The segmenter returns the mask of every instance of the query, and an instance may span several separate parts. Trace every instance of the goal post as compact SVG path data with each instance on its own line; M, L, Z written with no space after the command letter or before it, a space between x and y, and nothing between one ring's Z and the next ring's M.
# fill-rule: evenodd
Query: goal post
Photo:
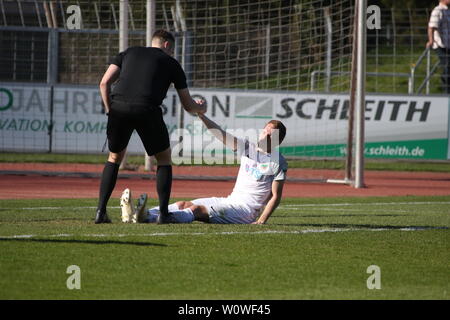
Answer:
M150 47L152 43L152 36L155 30L156 10L156 0L146 0L146 47ZM151 157L146 153L145 152L144 163L144 167L145 171L152 171L154 170L152 160L153 157Z
M327 182L332 183L338 183L351 184L356 188L362 188L365 186L364 181L364 140L365 133L364 129L365 119L365 92L366 70L366 57L367 53L366 48L367 29L366 24L367 0L355 0L355 16L353 30L353 39L351 77L349 104L349 116L347 138L347 152L345 162L345 177L343 180L335 179L328 179ZM356 140L354 134L355 120L356 118ZM353 143L355 140L355 154L353 157ZM353 175L353 165L355 172Z
M129 44L129 0L120 0L119 3L119 52L123 52L128 48ZM122 170L127 168L127 153L125 152L119 168Z
M355 155L355 180L354 184L355 188L364 188L364 157L365 109L365 91L366 69L366 37L367 29L366 22L367 0L357 0L358 2L357 10L359 23L358 24L357 41L358 55L357 53L356 88L356 103L355 107L356 111L356 132Z

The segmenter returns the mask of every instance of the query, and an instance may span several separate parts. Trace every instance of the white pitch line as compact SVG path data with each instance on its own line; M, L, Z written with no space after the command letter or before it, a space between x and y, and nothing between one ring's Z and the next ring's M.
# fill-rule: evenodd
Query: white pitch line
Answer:
M339 208L327 208L323 207L317 208L297 208L291 207L287 208L279 207L279 209L286 210L297 210L318 211L328 211L349 212L371 212L369 213L378 212L386 212L386 210L384 209L361 209L363 208L357 209L347 208L343 209ZM412 211L397 209L389 209L389 212L402 213L408 213Z
M446 201L444 202L385 202L375 203L377 202L369 203L341 203L319 204L293 204L291 205L287 204L279 207L279 208L292 207L306 207L337 206L362 206L383 205L420 205L441 204L450 204L450 201Z
M92 206L88 206L72 207L68 206L66 207L35 207L15 208L0 208L0 209L5 210L55 210L70 209L74 210L89 209L97 209L97 207ZM115 209L120 208L120 206L112 206L107 208Z
M306 207L324 207L331 206L329 207L338 206L369 206L398 205L419 205L442 204L450 204L450 201L445 201L441 202L435 201L437 202L383 202L375 203L377 202L369 203L340 203L318 204L290 204L282 205L277 208L282 209L286 209ZM61 207L35 207L13 208L0 208L4 210L53 210L72 209L76 210L79 209L95 209L98 207L90 206L85 206L73 207L67 206ZM113 206L107 208L116 209L121 207L119 206Z
M388 228L376 228L372 229L368 228L344 228L322 229L289 230L271 230L247 232L235 231L213 232L209 233L205 232L179 233L175 232L163 232L139 234L66 234L40 235L36 234L0 236L0 239L27 239L41 237L47 238L50 237L58 238L69 237L90 237L94 238L105 237L153 237L176 236L191 236L214 235L231 235L274 234L298 234L321 233L330 233L364 231L378 232L381 231L417 231L428 230L449 229L446 227L407 227L398 229Z

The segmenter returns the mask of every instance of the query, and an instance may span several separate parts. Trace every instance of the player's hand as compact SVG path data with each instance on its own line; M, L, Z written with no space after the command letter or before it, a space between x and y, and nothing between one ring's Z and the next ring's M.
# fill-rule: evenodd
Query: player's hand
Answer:
M426 48L429 48L433 46L433 41L428 41L426 44Z
M256 221L250 224L259 225L266 224L264 222L260 221Z
M206 113L207 109L206 101L202 99L197 99L199 100L195 100L196 103L199 109L197 112L198 115Z

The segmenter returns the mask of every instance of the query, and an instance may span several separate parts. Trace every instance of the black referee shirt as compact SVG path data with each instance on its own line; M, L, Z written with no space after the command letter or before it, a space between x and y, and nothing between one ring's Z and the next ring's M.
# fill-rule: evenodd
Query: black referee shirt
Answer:
M113 100L123 101L131 103L144 103L159 107L166 96L170 84L173 83L176 89L182 89L187 88L186 77L184 72L179 63L172 57L167 54L161 49L153 47L131 47L120 53L111 60L111 64L115 64L121 69L118 81L112 91L112 96Z

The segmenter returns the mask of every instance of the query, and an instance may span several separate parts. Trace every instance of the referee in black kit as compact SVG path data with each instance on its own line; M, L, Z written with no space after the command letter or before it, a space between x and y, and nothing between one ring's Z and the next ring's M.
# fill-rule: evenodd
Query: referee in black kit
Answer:
M158 165L156 174L157 190L161 215L160 222L164 223L167 219L172 180L172 163L169 136L160 107L171 83L175 86L184 109L191 113L206 113L206 105L204 101L194 101L191 96L187 87L185 74L179 63L172 57L175 40L171 33L164 30L158 30L153 34L151 47L130 47L113 58L100 83L100 90L106 113L108 117L107 132L108 144L110 152L101 177L98 207L96 214L95 223L111 223L106 211L107 203L116 184L119 167L124 155L133 130L137 131L149 156L154 155ZM110 93L111 86L118 78L118 82Z

